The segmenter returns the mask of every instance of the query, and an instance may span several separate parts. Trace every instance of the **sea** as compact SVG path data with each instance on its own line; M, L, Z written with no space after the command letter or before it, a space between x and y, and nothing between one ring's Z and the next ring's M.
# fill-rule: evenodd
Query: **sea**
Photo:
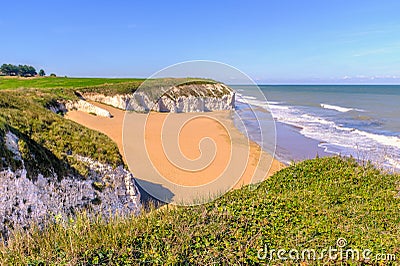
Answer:
M277 159L288 164L292 162L322 156L338 155L345 156L351 156L362 162L371 162L377 166L396 172L400 172L400 86L396 85L255 85L232 85L231 87L236 90L236 111L237 115L234 119L236 126L252 140L260 144L267 152L274 153Z

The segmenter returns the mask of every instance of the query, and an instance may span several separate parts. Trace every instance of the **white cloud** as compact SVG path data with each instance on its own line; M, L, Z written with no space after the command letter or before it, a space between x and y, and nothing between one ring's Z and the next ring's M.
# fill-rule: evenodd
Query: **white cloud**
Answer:
M378 54L388 53L391 52L391 49L387 48L379 48L381 49L376 49L364 51L354 54L353 55L354 57L358 57L371 55Z

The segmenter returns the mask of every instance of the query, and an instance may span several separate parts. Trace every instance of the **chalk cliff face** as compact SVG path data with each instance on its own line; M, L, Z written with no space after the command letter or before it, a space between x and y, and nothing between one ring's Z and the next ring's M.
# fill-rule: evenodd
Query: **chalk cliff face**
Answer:
M65 103L65 106L67 110L76 110L94 114L99 116L108 117L112 117L112 116L108 111L94 105L86 101L82 100L77 100L79 101L70 101Z
M217 83L215 84L198 84L184 85L173 87L172 88L155 99L143 90L130 95L122 95L108 96L96 93L80 93L85 99L103 103L121 109L125 110L142 112L146 111L173 112L202 112L224 110L232 110L235 106L235 92L224 84Z
M107 96L103 94L93 93L82 93L82 95L85 99L89 100L106 104L123 110L129 110L129 104L132 99L133 99L133 95L121 95Z
M0 169L0 234L7 238L10 229L16 226L27 227L34 221L40 223L60 217L66 217L81 209L88 209L105 216L117 213L122 215L131 213L139 214L141 206L139 193L132 175L121 166L114 168L109 165L97 162L89 158L77 156L78 160L86 163L89 167L89 174L87 178L72 176L59 177L55 174L51 176L44 176L40 174L34 177L28 177L18 144L18 137L11 132L6 132L4 141L5 146L14 156L14 160L20 162L18 169Z
M75 101L69 101L59 102L55 104L49 106L48 109L55 113L65 113L69 111L75 110L93 114L98 116L107 117L111 118L113 116L108 111L94 105L84 100L79 100Z

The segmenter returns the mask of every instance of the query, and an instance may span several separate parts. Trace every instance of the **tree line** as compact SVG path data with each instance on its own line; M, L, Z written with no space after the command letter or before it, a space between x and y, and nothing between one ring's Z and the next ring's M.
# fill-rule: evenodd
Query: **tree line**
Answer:
M37 75L41 76L45 76L46 75L44 70L42 69L39 70L39 74L33 66L27 65L18 65L8 64L4 64L0 66L0 70L1 74L8 76L13 76L32 77Z

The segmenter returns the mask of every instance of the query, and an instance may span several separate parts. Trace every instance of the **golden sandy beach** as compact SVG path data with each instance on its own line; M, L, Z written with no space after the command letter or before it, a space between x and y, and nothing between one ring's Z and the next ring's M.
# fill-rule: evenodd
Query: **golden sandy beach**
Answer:
M244 185L261 181L284 167L284 165L265 152L255 143L250 141L235 127L228 111L221 111L202 113L157 113L143 114L127 112L106 105L91 102L95 105L107 110L112 114L113 118L100 117L79 111L69 111L65 117L107 135L116 142L122 155L141 186L149 184L156 184L166 189L167 194L160 192L159 199L169 202L168 195L176 201L186 201L189 194L193 193L191 200L206 193L214 194L223 193L232 188L238 188ZM155 190L157 186L149 186L149 190Z

